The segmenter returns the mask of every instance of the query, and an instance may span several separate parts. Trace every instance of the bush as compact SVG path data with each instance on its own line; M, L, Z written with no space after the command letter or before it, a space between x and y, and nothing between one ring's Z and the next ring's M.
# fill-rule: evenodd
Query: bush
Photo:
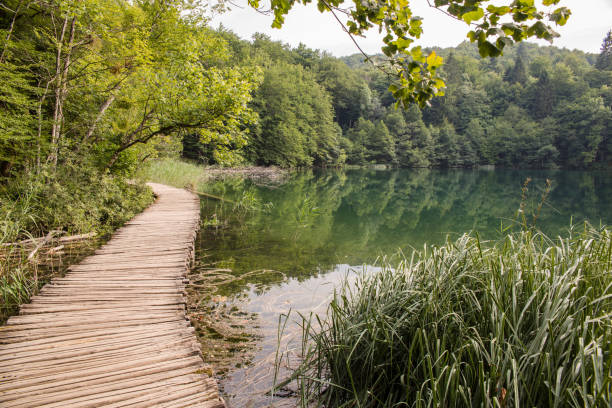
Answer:
M36 175L29 173L20 174L0 191L0 210L3 236L0 236L0 241L6 242L33 235L40 236L53 229L62 230L69 234L95 231L103 234L111 231L140 212L152 202L153 197L150 189L142 184L129 183L125 178L100 173L94 169L63 166L53 175Z
M579 233L571 230L569 237L552 240L539 233L528 231L509 235L500 242L484 243L474 236L465 235L440 247L426 247L394 268L386 265L381 272L362 276L352 283L346 282L331 302L327 317L314 328L310 321L305 321L305 339L309 339L302 367L296 371L304 407L308 401L318 401L317 406L340 407L612 407L612 268L610 231L586 228Z

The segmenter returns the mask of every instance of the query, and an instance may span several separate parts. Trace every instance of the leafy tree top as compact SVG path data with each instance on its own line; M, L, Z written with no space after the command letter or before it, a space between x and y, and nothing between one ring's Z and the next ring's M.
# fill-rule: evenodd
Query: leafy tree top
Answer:
M602 43L601 52L597 59L596 66L598 69L605 70L612 70L612 29L607 34Z
M378 27L379 31L385 33L382 50L389 59L379 67L395 79L389 89L399 104L407 106L415 102L424 107L435 96L444 94L445 84L438 71L444 60L434 52L425 53L420 46L414 46L414 42L421 37L423 30L421 17L414 15L407 0L352 0L351 8L343 8L343 0L316 0L317 7L322 12L331 12L358 47L355 37L362 36L372 27ZM550 41L559 36L552 28L550 24L564 25L572 13L567 7L557 7L561 0L540 0L537 5L535 0L506 0L494 6L491 1L473 0L426 0L431 7L439 10L452 18L465 22L469 28L467 35L471 42L477 42L481 57L495 57L501 55L505 47L532 37L543 39ZM285 16L296 3L307 4L314 0L270 0L270 7L274 15L273 27L279 28L283 25ZM260 0L248 0L250 5L255 8L260 7ZM346 25L340 17L343 13L347 19Z

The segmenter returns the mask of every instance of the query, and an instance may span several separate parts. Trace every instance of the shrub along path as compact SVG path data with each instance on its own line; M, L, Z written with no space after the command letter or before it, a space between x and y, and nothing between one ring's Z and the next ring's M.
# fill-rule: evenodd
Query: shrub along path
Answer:
M7 407L153 407L223 407L215 380L206 374L211 371L202 360L194 331L186 317L184 287L187 270L193 256L193 246L199 219L199 199L187 191L158 184L150 184L158 198L155 203L116 232L112 239L92 256L70 268L66 275L47 284L30 304L22 306L20 315L10 318L6 326L0 328L0 406Z

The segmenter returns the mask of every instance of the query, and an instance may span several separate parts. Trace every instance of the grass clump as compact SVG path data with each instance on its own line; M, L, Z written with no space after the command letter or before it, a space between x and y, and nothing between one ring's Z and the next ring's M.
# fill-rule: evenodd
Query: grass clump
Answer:
M304 361L296 373L303 406L354 407L612 407L612 248L610 230L587 227L580 231L572 230L567 238L551 239L532 230L511 234L499 242L483 243L476 236L465 235L442 246L425 247L394 268L387 265L381 272L362 276L352 283L347 283L336 293L325 318L316 325L306 319Z
M180 188L190 187L194 188L207 179L204 166L203 166L181 160L170 158L164 158L150 161L138 171L138 177L144 180L169 185Z

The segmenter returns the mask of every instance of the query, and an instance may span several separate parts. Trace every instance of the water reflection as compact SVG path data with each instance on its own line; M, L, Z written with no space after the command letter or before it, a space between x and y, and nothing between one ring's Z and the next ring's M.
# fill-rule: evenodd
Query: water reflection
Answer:
M244 270L265 268L283 271L291 277L308 276L327 270L340 263L355 265L372 262L378 257L430 243L441 243L447 234L456 235L475 229L485 238L495 238L499 233L501 225L510 226L521 201L521 186L527 177L532 177L527 208L532 210L536 207L547 177L553 181L552 191L538 220L538 226L551 234L563 233L569 225L571 216L575 224L587 219L596 224L612 222L612 180L610 173L521 171L456 171L410 170L380 171L354 170L350 171L310 171L295 173L286 184L273 188L258 186L247 180L232 180L206 185L207 191L237 202L246 191L258 204L272 203L269 207L248 213L241 220L235 220L229 229L221 229L214 235L208 233L203 245L214 251L213 256L234 262L232 267ZM203 212L204 216L224 211L228 217L237 212L230 208L220 209L218 202L208 201Z
M203 228L199 241L201 257L239 277L256 270L277 271L281 273L259 273L223 286L220 293L250 312L258 313L262 338L252 366L233 370L221 384L234 407L294 406L294 401L277 399L272 402L262 394L271 384L277 337L278 315L291 309L305 313L322 310L338 281L358 265L373 265L378 257L410 252L412 248L428 243L441 243L447 235L455 236L474 229L485 239L495 239L504 228L512 226L521 201L521 187L527 177L532 178L526 200L527 218L531 221L548 177L552 182L552 188L537 222L538 226L550 235L562 234L568 227L572 218L575 224L587 220L596 225L612 223L612 179L609 172L529 171L471 171L400 170L390 171L362 170L297 171L281 186L261 186L247 180L232 179L199 186L202 190L225 198L232 202L203 201L203 217L228 220L223 228ZM296 326L289 325L285 332L283 347L294 347L300 334Z

